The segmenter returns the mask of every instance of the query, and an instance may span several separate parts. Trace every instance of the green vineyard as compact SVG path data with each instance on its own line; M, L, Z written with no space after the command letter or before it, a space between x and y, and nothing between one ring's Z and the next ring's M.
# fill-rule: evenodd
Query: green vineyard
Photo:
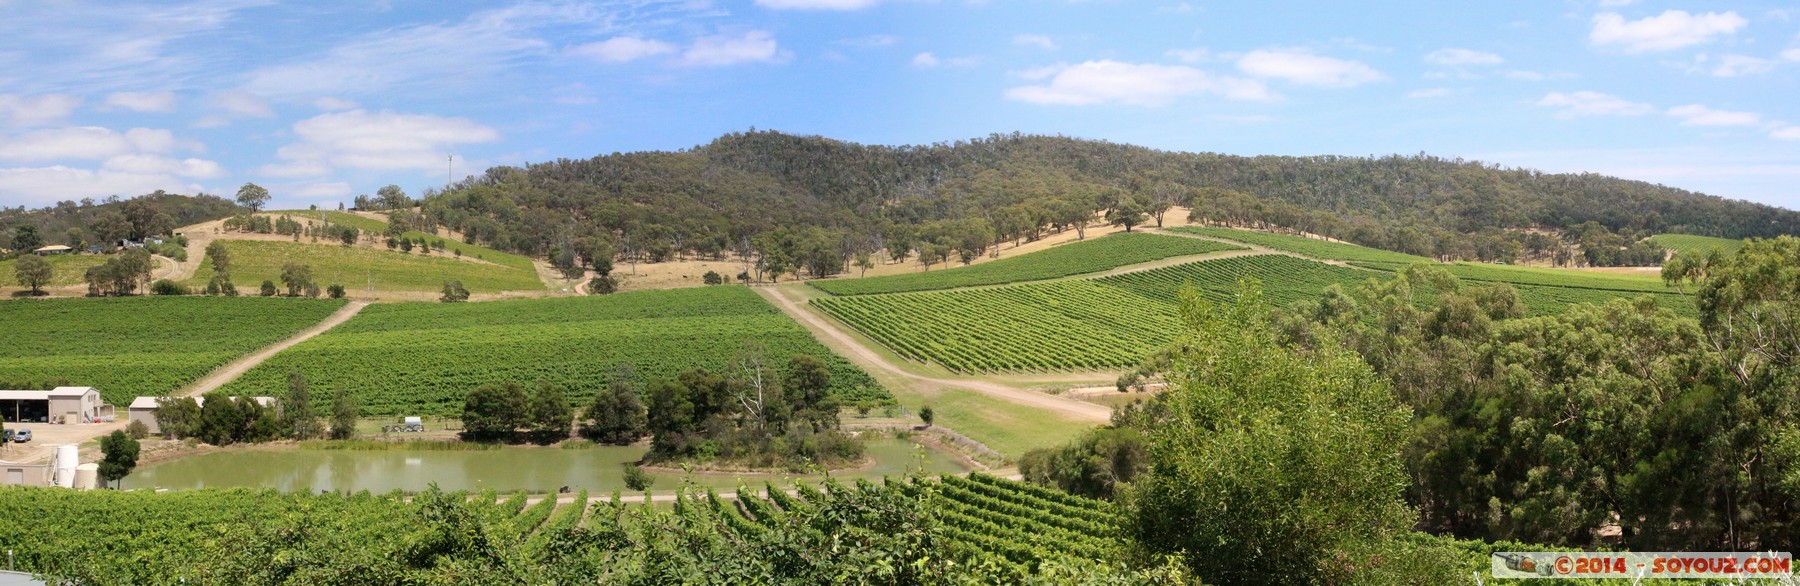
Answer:
M1168 231L1230 240L1298 254L1311 258L1341 261L1357 261L1408 264L1415 262L1435 262L1428 258L1351 244L1297 236L1224 228L1184 226L1167 228Z
M332 389L342 388L356 395L363 413L370 415L448 415L460 413L465 392L486 383L516 382L530 386L542 380L566 386L573 401L584 402L624 366L640 384L700 367L722 373L749 340L759 344L771 367L782 368L796 353L823 357L833 371L832 388L847 401L892 401L868 375L822 346L805 330L745 287L714 287L627 293L607 296L458 304L426 303L378 304L367 308L351 321L275 356L225 387L231 394L285 396L287 372L297 370L308 378L323 409Z
M68 385L96 387L106 401L121 406L135 397L171 392L237 357L290 336L313 325L343 306L344 301L276 298L158 297L51 299L7 302L0 312L0 331L4 331L11 355L0 361L0 381L20 387L45 386L47 381L66 381Z
M967 477L889 479L883 484L862 481L750 491L741 488L737 499L683 490L672 506L644 506L634 497L589 500L585 490L566 501L491 492L351 495L208 489L162 493L0 487L0 545L12 551L15 568L85 583L367 583L378 578L396 583L441 583L441 579L478 566L485 579L517 583L693 583L681 575L712 575L708 582L767 583L767 576L813 583L819 575L848 571L867 576L901 572L1014 583L1051 570L1102 575L1132 573L1120 563L1126 544L1111 504L977 473ZM898 567L860 556L885 556Z
M1083 279L966 290L813 299L812 304L910 359L935 362L957 372L1019 372L1108 369L1132 365L1170 340L1177 326L1170 306L1147 302L1127 291Z
M81 254L79 255L62 255L43 257L51 267L52 271L50 281L40 286L51 287L84 284L86 272L89 268L102 265L112 256ZM17 281L17 267L18 259L0 261L0 285L25 287L25 284Z
M1045 250L968 266L916 273L852 279L811 280L812 287L840 296L938 290L985 285L995 285L1049 279L1104 271L1115 268L1167 258L1243 249L1233 245L1188 238L1139 233L1118 233L1109 236L1062 245Z
M1745 241L1737 240L1680 234L1661 234L1650 237L1648 241L1653 244L1676 253L1697 252L1703 253L1709 250L1716 249L1725 254L1732 254L1743 248Z
M1116 369L1132 366L1173 340L1177 328L1175 304L1178 290L1189 284L1213 299L1224 299L1235 292L1240 277L1252 276L1262 280L1266 295L1278 303L1314 298L1329 283L1353 285L1380 273L1328 265L1282 255L1255 255L1197 262L1088 280L1072 280L967 290L814 299L811 303L909 359L934 362L956 372L1025 372Z

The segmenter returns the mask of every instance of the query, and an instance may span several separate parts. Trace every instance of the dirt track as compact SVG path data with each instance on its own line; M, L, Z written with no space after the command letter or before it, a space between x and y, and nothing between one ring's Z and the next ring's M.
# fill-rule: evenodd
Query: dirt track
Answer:
M755 291L812 332L829 347L866 370L877 370L905 381L909 384L932 391L947 387L973 390L1001 400L1060 413L1078 420L1104 422L1109 420L1111 409L1104 406L985 381L929 377L915 374L891 363L875 351L860 343L838 324L805 307L786 294L787 288L800 285L754 287Z
M352 301L320 322L295 335L232 361L197 380L177 393L178 396L197 396L218 389L274 355L299 343L312 338L345 322L371 303L366 301Z

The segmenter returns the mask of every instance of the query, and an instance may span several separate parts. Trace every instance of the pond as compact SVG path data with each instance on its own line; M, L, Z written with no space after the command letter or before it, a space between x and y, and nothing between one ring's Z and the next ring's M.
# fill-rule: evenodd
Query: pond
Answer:
M142 466L123 480L123 488L157 488L176 489L240 487L270 488L282 491L423 491L434 481L442 490L553 492L566 485L573 491L588 489L592 495L602 495L618 490L629 493L622 480L623 463L639 461L646 449L640 447L595 446L589 449L526 447L456 451L416 450L361 451L292 449L227 451L196 455ZM955 456L902 439L883 438L866 441L866 453L875 463L871 466L831 475L843 479L897 476L919 471L928 474L960 473L968 470ZM688 476L698 486L729 490L743 484L759 487L767 480L780 484L801 478L818 479L819 475L730 473L698 473ZM653 472L655 492L671 491L683 484L684 474Z

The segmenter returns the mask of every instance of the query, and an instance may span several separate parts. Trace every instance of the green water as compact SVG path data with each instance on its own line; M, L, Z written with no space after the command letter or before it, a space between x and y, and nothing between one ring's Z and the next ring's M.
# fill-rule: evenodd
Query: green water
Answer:
M123 488L192 489L206 487L257 487L289 491L422 491L434 482L442 489L552 492L566 485L573 491L585 489L598 495L626 489L622 479L623 464L641 459L644 448L598 446L587 450L523 447L473 451L412 451L258 450L209 453L143 466L124 479ZM910 441L887 438L867 441L866 454L876 462L870 467L832 475L844 479L896 476L918 471L928 474L958 473L968 470L955 458L938 450L923 448ZM741 483L759 487L765 480L780 484L797 479L816 479L820 476L769 474L695 474L688 477L697 485L733 490ZM655 492L671 491L684 483L682 473L653 473Z

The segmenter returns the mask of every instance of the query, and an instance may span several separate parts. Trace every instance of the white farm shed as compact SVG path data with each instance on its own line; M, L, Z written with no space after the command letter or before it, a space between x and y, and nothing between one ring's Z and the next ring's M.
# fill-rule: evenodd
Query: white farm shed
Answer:
M59 421L66 423L85 423L97 421L103 416L110 416L110 408L102 403L99 392L91 387L58 387L51 390L0 390L0 416L11 422Z
M169 397L138 396L129 404L127 416L129 421L142 421L150 433L162 433L154 415L154 411L158 406L159 400ZM250 397L260 405L266 408L275 406L277 401L271 397ZM192 397L198 406L204 406L205 397ZM235 401L240 400L239 396L231 398Z

